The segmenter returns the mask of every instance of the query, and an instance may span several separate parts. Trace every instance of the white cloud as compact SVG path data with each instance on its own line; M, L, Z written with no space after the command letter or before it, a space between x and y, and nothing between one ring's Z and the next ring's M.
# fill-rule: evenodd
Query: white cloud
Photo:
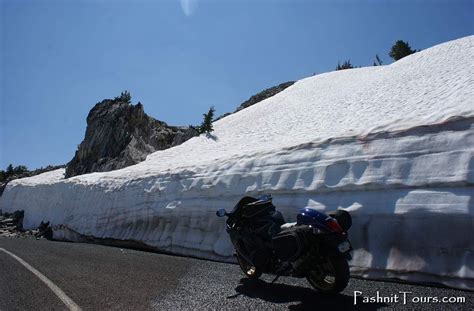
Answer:
M186 16L189 16L193 14L196 9L198 5L198 0L180 0L180 3L183 11Z

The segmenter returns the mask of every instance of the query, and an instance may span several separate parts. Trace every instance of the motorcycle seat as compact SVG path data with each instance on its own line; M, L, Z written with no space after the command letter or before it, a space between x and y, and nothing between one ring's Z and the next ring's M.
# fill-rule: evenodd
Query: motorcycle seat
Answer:
M280 226L280 228L281 230L288 229L292 227L296 226L297 223L295 222L291 222L293 223L286 223Z

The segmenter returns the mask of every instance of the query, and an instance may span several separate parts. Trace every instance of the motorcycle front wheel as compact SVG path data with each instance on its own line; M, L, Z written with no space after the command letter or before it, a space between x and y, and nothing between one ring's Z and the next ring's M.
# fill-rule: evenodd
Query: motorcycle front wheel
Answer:
M236 255L238 263L241 269L244 273L249 279L254 280L258 279L262 274L262 270L258 269L249 262L239 254L237 253Z
M309 272L306 278L313 288L324 293L338 293L345 289L348 283L350 275L349 268L346 258L339 254L330 254L319 265Z

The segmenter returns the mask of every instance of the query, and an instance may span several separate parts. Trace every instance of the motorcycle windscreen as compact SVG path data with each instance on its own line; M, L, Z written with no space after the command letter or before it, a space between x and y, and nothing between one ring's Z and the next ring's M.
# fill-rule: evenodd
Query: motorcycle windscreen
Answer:
M253 197L247 196L245 196L235 205L231 212L232 213L236 213L244 207L245 205L258 201L258 199Z

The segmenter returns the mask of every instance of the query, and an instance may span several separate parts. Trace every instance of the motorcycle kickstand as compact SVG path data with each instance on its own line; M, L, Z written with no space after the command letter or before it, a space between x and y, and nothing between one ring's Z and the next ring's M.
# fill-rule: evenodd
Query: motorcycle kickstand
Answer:
M283 273L289 269L289 267L288 266L284 266L283 268L277 270L276 275L276 277L272 280L271 284L275 283L279 278L282 274Z
M275 278L271 281L271 284L275 283L277 281L281 275L279 274L277 274Z

